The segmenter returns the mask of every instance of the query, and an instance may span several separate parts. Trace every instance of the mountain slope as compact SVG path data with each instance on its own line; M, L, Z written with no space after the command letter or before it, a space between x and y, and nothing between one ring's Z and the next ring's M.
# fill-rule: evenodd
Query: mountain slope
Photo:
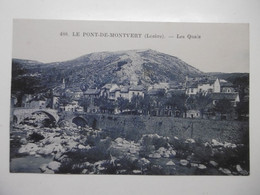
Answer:
M150 84L161 82L168 82L172 81L183 82L186 75L193 76L198 76L204 73L189 65L176 57L172 56L152 50L128 50L130 51L110 52L101 52L88 54L72 60L68 61L44 64L35 62L35 66L27 64L25 60L13 60L13 70L22 69L28 74L36 76L42 83L42 85L48 88L52 88L61 84L63 78L65 78L68 87L73 88L85 85L88 87L100 87L107 83L114 83L126 85L133 81L146 86ZM19 72L13 73L13 80L21 76ZM32 64L33 61L27 61Z

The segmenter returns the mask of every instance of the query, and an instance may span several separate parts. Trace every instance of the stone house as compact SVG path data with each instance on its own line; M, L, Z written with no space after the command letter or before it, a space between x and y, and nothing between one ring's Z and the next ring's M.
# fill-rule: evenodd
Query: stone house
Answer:
M123 85L118 86L117 84L105 84L101 89L101 96L106 97L111 100L116 100L120 97L121 97L130 101L134 95L138 95L144 97L144 87L140 85L128 86L121 86Z
M197 81L193 83L189 86L187 86L186 94L190 96L191 95L196 95L198 93L206 94L209 93L220 93L221 91L220 81L217 77L217 79L209 79Z
M79 106L78 101L74 100L71 102L71 103L65 106L61 106L60 108L62 111L73 112L81 112L83 111L83 107Z
M212 99L212 104L215 105L216 105L218 101L222 99L226 99L230 101L233 107L236 107L238 102L240 102L239 94L236 92L232 92L234 93L214 93L210 94L210 98Z
M186 93L186 94L190 96L191 95L196 95L198 92L198 88L197 84L192 84L191 86L187 88Z
M42 109L46 108L48 101L47 103L47 98L46 98L42 96L38 97L35 97L27 102L26 104L26 108Z
M200 111L195 109L191 109L193 110L187 110L185 114L184 112L184 118L201 118L202 116Z
M220 83L221 87L221 93L234 93L235 91L235 90L232 83L228 82L222 82Z
M128 100L131 101L131 100L134 95L144 97L144 87L140 85L136 85L138 86L131 86L129 89L128 96Z
M102 90L95 88L97 89L89 89L84 92L84 97L90 99L91 104L94 104L94 101L95 99L100 97L101 91Z

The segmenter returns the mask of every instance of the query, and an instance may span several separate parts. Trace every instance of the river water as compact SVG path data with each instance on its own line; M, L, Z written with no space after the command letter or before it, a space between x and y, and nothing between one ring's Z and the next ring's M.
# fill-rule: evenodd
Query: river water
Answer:
M42 157L43 156L38 157L32 156L27 156L25 157L15 158L11 159L10 166L10 172L21 173L41 173L41 171L39 168L41 165L46 164L52 161L53 159L53 157L52 156Z

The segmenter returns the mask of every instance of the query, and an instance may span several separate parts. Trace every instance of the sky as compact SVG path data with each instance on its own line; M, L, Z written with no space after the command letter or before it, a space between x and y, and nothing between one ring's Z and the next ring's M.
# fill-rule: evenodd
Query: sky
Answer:
M200 23L165 23L143 22L106 22L84 21L48 20L31 20L17 19L13 21L13 58L26 59L39 61L45 63L70 60L89 53L105 51L116 51L140 49L151 49L177 57L194 67L205 72L249 72L249 24L220 24L216 23L212 24Z

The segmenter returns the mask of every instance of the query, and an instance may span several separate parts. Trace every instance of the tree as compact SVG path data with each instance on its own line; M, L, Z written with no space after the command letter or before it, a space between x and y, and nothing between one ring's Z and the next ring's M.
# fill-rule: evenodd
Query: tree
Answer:
M113 113L116 107L116 103L115 102L110 100L105 97L101 97L97 98L94 100L95 104L95 106L98 106L100 108L101 112L110 111L108 112Z
M68 93L64 93L58 98L58 102L59 106L66 106L72 102L73 98L72 94Z
M116 107L116 105L114 101L112 101L108 100L106 104L106 111L107 109L110 113L114 113L114 111Z
M180 116L180 113L186 112L187 108L186 102L187 98L188 97L184 94L172 94L172 96L167 98L165 102L165 105L171 106L173 109L174 110L180 112L179 114Z
M218 101L217 102L214 108L215 111L220 113L221 115L221 119L223 116L223 114L228 114L232 113L233 109L233 107L231 103L228 99L224 98Z
M138 110L142 110L143 97L138 95L134 95L131 99L131 102L129 102L129 106L128 107L131 111L135 111L137 114Z
M22 97L26 94L36 94L47 91L48 89L47 87L43 85L40 78L33 77L27 76L24 76L20 77L13 77L12 82L11 88L12 94L14 94L17 98L18 101L17 105L20 106L21 106L22 102Z
M142 109L143 111L142 112L146 114L150 113L151 111L152 105L152 101L150 97L151 96L145 95L141 103L142 105Z
M80 89L84 92L90 87L86 84L82 83L80 86Z
M81 97L79 101L79 105L83 107L84 111L87 112L87 110L91 103L90 99L83 97Z
M209 96L200 94L196 94L198 95L188 97L186 103L186 108L189 109L195 109L200 111L203 118L204 111L205 112L207 110L212 101Z
M119 97L116 102L116 104L121 113L122 113L123 110L127 109L129 102L128 100L122 97Z
M243 102L239 102L237 105L236 110L237 111L239 120L243 119L243 117L246 117L249 113L249 102L247 101L241 101Z

